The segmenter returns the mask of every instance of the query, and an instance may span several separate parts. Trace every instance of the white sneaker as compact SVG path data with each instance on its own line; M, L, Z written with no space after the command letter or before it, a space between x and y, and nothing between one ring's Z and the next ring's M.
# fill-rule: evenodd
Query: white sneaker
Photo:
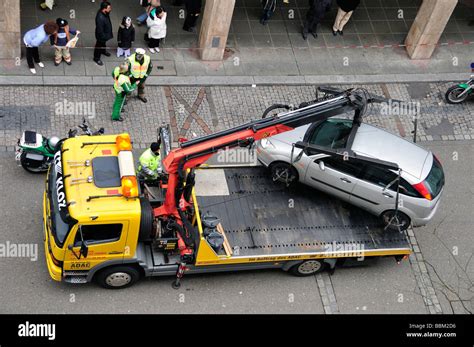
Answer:
M149 48L149 50L151 53L155 53L155 49L153 48Z
M30 71L32 74L36 74L36 69L35 68L31 68Z
M43 62L39 62L38 65L39 67L44 68L45 66Z
M157 54L158 53L160 52L160 48L155 48Z

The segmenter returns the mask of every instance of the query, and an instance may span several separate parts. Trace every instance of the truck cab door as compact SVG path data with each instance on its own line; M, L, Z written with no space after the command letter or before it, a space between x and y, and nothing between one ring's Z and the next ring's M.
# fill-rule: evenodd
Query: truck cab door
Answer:
M72 271L89 270L95 266L105 261L116 260L120 260L129 252L127 244L128 228L128 222L121 222L119 223L105 223L83 224L78 224L71 233L66 244L66 254L64 262L64 270ZM81 247L83 240L87 248L87 256L81 253Z

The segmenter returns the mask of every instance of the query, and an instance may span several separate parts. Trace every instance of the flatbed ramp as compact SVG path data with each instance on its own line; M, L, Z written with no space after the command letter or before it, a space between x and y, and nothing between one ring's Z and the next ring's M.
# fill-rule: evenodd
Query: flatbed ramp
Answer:
M202 196L197 192L198 205L202 214L210 213L220 218L223 229L235 256L254 256L327 252L341 246L370 253L377 251L376 255L406 253L410 248L405 232L384 230L379 219L356 207L306 186L301 185L291 188L276 185L271 179L268 172L262 167L247 167L245 168L208 169L205 174L207 178L207 185L211 185L215 182L217 195ZM223 189L222 184L227 184L227 189ZM212 179L214 172L217 179ZM221 177L225 175L225 182ZM226 191L225 196L221 191Z

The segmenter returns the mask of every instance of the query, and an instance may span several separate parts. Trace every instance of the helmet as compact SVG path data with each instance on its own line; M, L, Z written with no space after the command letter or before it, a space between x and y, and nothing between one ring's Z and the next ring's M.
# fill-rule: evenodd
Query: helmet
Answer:
M49 137L48 144L51 149L55 149L57 145L60 140L57 136L54 136L50 138Z

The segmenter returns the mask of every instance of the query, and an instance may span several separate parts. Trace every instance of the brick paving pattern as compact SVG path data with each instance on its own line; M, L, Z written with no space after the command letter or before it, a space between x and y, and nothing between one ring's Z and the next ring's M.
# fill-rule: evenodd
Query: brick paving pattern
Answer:
M80 123L83 117L87 118L95 128L105 127L107 133L130 132L137 146L145 146L156 138L156 128L165 123L171 123L175 141L179 137L190 138L225 129L260 117L264 110L274 103L298 104L315 98L316 86L273 86L237 87L227 86L201 87L197 86L147 87L148 104L143 103L133 96L129 100L124 112L125 121L121 123L111 121L111 109L114 96L112 88L96 87L87 88L75 87L0 87L0 147L12 149L23 130L36 130L47 136L55 135L65 136L68 130ZM442 83L428 83L422 86L410 84L388 84L358 85L353 87L364 88L373 93L397 100L419 102L420 106L418 133L418 141L474 139L474 103L469 101L460 105L447 105L444 101L444 93L450 84ZM412 138L413 116L405 114L383 114L382 105L374 104L369 108L365 117L366 122L377 125L406 138ZM338 86L345 89L350 86Z

